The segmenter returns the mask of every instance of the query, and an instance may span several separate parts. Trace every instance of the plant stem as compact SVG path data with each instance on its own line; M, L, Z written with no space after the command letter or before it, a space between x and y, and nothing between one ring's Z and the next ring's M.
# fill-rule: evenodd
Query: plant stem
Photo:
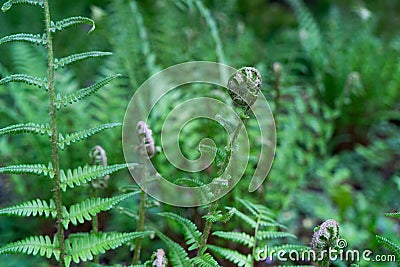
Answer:
M203 250L207 243L208 238L211 232L211 230L213 223L212 221L206 221L206 222L203 233L201 239L200 245L198 250L198 254ZM216 211L218 207L218 203L216 202L215 202L211 205L209 213L212 213Z
M50 139L51 147L52 164L54 169L54 181L53 196L56 208L56 217L57 231L56 235L59 245L60 254L59 261L61 267L65 266L64 258L66 253L65 248L65 242L63 224L62 197L61 190L59 154L58 139L57 117L56 102L56 96L54 78L55 73L53 45L52 41L51 22L49 5L48 0L44 0L45 27L47 46L47 87L49 99L50 111L49 109L51 135Z
M145 214L146 206L146 193L142 188L141 193L138 218L136 229L136 232L142 232L144 229ZM142 243L142 237L141 239L140 237L136 239L135 246L134 254L132 262L133 266L134 265L138 263L140 259L140 255ZM145 190L146 185L147 175L147 168L146 161L147 160L143 159L143 165L142 163L143 171L142 175L143 179L143 184Z
M97 214L93 216L92 221L92 229L93 233L98 233L98 216ZM93 188L93 196L96 198L98 195L98 190L95 188ZM94 263L99 264L99 255L95 255L94 258Z

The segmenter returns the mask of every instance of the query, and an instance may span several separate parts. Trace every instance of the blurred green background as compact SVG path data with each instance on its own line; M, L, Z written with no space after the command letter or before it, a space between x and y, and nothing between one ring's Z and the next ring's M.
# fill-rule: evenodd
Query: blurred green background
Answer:
M221 205L235 206L237 196L265 205L275 211L281 223L299 237L298 242L308 246L315 225L329 218L335 219L341 224L342 235L348 242L349 248L370 249L377 253L388 253L377 245L375 234L381 234L400 241L400 226L396 221L385 217L383 213L397 211L400 205L400 62L399 1L323 0L305 1L306 9L284 1L255 0L251 1L186 1L182 0L154 1L59 1L50 2L54 20L76 15L88 16L96 21L96 30L88 36L86 27L71 28L55 36L55 52L57 57L90 50L113 51L113 57L84 61L57 72L57 89L69 92L88 85L100 77L121 72L123 77L100 91L97 95L66 109L59 118L60 129L65 132L109 122L122 122L128 101L142 82L161 69L183 62L197 60L218 61L234 67L253 66L259 69L263 78L263 93L269 101L276 120L278 142L275 160L268 178L261 189L251 194L246 190L257 159L254 150L245 176L234 190L221 200ZM45 105L47 96L39 93L31 86L12 85L0 87L0 127L23 122L42 122L48 111ZM25 73L44 76L46 71L45 51L40 47L20 43L0 46L0 77L13 73ZM0 165L49 162L50 150L46 137L18 136L0 137ZM62 166L69 169L90 162L89 153L93 146L100 145L107 151L109 164L123 162L120 129L113 129L68 148L61 153ZM0 175L0 207L35 198L50 198L51 183L44 178L13 175ZM40 33L43 27L42 14L34 7L18 6L0 16L0 36L21 32ZM37 233L52 234L55 230L48 219L0 218L0 245ZM188 92L179 91L168 97L152 116L150 123L156 143L160 146L160 134L164 116L179 102L197 96L211 96L230 101L226 93L204 87ZM224 143L224 129L202 119L191 124L180 137L183 153L196 155L199 140L207 136ZM115 210L101 215L100 228L131 232L136 224ZM176 209L163 204L149 211L147 225L165 231L177 241L182 238L177 229L156 217L155 212ZM104 196L116 194L119 187L135 183L126 170L111 176L109 187L103 192ZM173 168L160 151L153 159L155 166L165 176L174 179L187 175ZM20 256L2 256L0 262L7 262L6 266L49 266L39 259ZM129 262L129 248L122 248L105 256L103 261L108 264ZM182 215L200 224L204 208L178 209ZM65 203L88 197L88 190L80 189L65 195ZM150 255L161 243L156 241L145 241L143 255ZM250 119L247 124L250 136L257 136L256 123ZM137 199L125 201L124 206L137 210ZM79 230L90 230L90 224L79 225ZM239 227L232 220L227 228ZM334 266L346 266L338 261Z

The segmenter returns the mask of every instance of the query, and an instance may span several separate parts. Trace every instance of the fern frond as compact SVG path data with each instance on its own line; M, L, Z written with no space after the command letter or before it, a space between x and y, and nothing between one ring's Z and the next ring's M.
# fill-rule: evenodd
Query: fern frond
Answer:
M20 74L15 74L4 77L0 81L0 85L13 82L20 82L25 83L29 85L33 85L39 88L40 88L46 85L43 79L38 77L30 76L32 75Z
M0 39L0 44L2 44L10 42L25 42L38 45L43 45L44 47L47 43L46 35L23 33L18 33L20 34L9 35L4 37Z
M58 143L59 147L64 150L65 145L69 145L73 143L77 142L91 136L104 130L112 128L123 125L120 123L109 123L107 124L103 124L92 128L79 131L75 132L76 133L67 134L65 137L61 134L59 134Z
M255 244L255 238L246 233L242 232L232 232L220 231L216 231L212 233L214 235L224 239L233 241L234 242L242 244L248 247L248 248L252 248Z
M63 224L66 230L70 222L74 225L77 225L79 221L79 223L83 223L85 219L87 220L91 220L93 216L97 214L102 211L106 211L110 209L119 203L128 198L138 193L139 192L135 192L122 195L109 198L94 198L88 199L80 203L70 206L69 211L64 215L64 219Z
M234 215L238 216L238 217L246 223L253 228L256 228L257 224L256 221L251 218L247 215L240 211L236 209L234 211ZM228 208L229 210L234 209L232 208Z
M90 86L85 88L80 89L76 92L63 96L59 94L57 95L57 99L56 104L58 109L63 105L64 107L80 100L95 93L100 89L109 83L113 80L121 76L122 75L119 74L115 75L109 76Z
M25 239L10 243L0 248L0 254L19 254L36 255L39 253L40 256L44 256L50 259L54 255L56 259L59 257L58 243L55 238L53 243L49 236L33 236Z
M111 52L93 51L89 51L91 52L86 52L75 54L59 59L55 59L55 69L57 69L60 67L65 67L65 66L73 63L79 61L89 58L93 58L112 55L112 53Z
M285 245L281 245L271 246L269 247L269 251L283 251L289 253L292 251L297 251L301 252L302 251L306 251L310 250L310 248L306 246L299 245L287 244L283 244Z
M10 134L29 133L38 134L42 135L46 134L50 136L50 126L47 124L25 123L27 124L17 124L8 126L4 128L0 129L0 135Z
M183 234L186 240L186 244L189 246L188 250L190 251L195 249L199 247L200 245L202 233L199 231L197 227L193 222L174 213L166 212L162 212L164 213L159 213L160 216L172 219L173 220L179 224L182 228Z
M0 215L6 215L10 216L11 215L23 217L35 216L39 215L40 216L45 215L45 217L49 217L51 215L53 218L56 215L55 204L53 200L50 200L49 204L44 200L37 199L35 200L27 201L13 206L0 209Z
M51 163L50 162L48 166L47 166L43 164L28 164L16 165L8 166L0 168L0 173L19 174L33 174L38 175L43 174L52 178L54 177L54 173L53 168Z
M384 237L377 235L376 234L377 241L394 254L398 263L400 263L400 245L396 244L392 241Z
M257 234L256 238L259 240L270 239L284 238L288 237L292 238L296 238L296 236L290 233L277 231L258 231Z
M44 5L43 0L10 0L6 2L1 6L3 7L0 9L4 12L8 11L13 5L20 4L28 4L36 6L41 6L39 7L44 8Z
M250 248L254 247L255 241L254 237L248 234L240 232L228 232L220 231L216 231L212 234L214 235L224 239L233 241L234 242L242 244Z
M206 253L195 257L191 259L191 262L194 266L199 267L218 267L220 266L216 260L208 253Z
M84 24L90 25L92 27L91 28L88 33L92 32L95 28L95 24L93 20L89 18L85 17L78 16L74 17L69 17L64 19L60 21L54 22L51 23L51 27L50 28L52 32L58 31L62 31L64 29L74 26Z
M157 236L165 243L168 248L169 253L169 259L173 267L182 267L193 266L193 264L191 263L187 253L179 244L173 241L162 233L158 231L156 231Z
M136 165L134 164L114 164L116 165L100 166L89 166L79 167L73 170L69 169L65 172L64 170L60 170L61 187L63 191L66 191L68 185L71 188L78 186L82 184L90 181L94 179L108 175L113 173L119 170Z
M252 259L250 254L246 256L238 252L233 250L220 247L213 245L207 245L207 248L217 254L234 263L238 266L241 267L241 266L248 267L252 267L253 265Z
M397 218L400 218L400 212L395 212L391 213L385 213L385 216Z
M104 253L107 250L114 249L122 245L139 237L144 237L154 233L150 231L141 232L121 233L116 232L84 233L72 234L67 238L65 243L66 247L66 258L65 256L66 265L69 266L71 262L78 263L81 261L93 260L93 256Z
M261 214L265 216L265 215L269 215L271 217L275 216L274 215L268 208L263 205L255 204L249 201L243 199L239 199L239 202L248 210L255 216L257 217Z

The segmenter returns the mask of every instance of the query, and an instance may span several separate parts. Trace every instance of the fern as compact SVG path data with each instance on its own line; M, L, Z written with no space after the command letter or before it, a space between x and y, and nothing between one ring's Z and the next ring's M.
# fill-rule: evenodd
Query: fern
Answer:
M53 255L57 259L59 256L58 244L57 239L51 240L49 236L33 236L22 240L7 244L7 245L0 248L0 254L15 254L15 253L31 255L36 255L39 253L40 256L44 256L50 259Z
M93 20L85 17L78 16L76 17L72 17L66 18L60 21L54 23L53 21L51 24L50 30L53 32L57 31L61 31L64 29L74 26L82 24L86 24L91 26L91 28L89 31L89 33L93 31L95 28L95 24Z
M400 245L396 244L392 241L384 237L377 235L376 236L378 243L382 244L383 246L394 254L397 261L400 265Z
M216 260L208 253L207 253L200 255L191 259L191 262L194 266L199 267L213 267L220 266Z
M71 189L72 188L88 182L94 179L108 175L122 169L129 167L134 166L134 164L114 164L116 165L100 166L89 166L79 167L73 170L69 169L67 171L61 170L60 175L61 184L60 185L63 191L66 191L68 185Z
M248 247L252 247L255 245L255 241L254 237L249 235L249 234L241 232L231 232L217 231L212 234L221 238L246 245Z
M154 232L149 231L144 232L140 232L124 233L113 232L103 233L102 232L96 233L85 233L71 234L66 241L66 266L69 266L71 262L78 263L82 261L92 260L94 256L103 253L108 250L117 248L118 247L137 238L142 237L148 236Z
M162 233L157 231L156 232L157 236L165 243L169 250L169 257L170 261L174 267L182 267L193 266L193 265L188 257L187 253L180 245L173 241Z
M58 142L60 149L64 149L65 145L69 145L72 143L79 142L77 141L83 140L91 136L104 130L112 128L123 125L120 123L110 123L101 125L88 129L82 130L71 134L67 134L65 137L60 133L59 135Z
M201 238L201 233L193 222L174 213L166 212L162 213L159 213L160 216L172 219L173 220L179 224L182 228L183 233L185 237L187 245L191 247L188 248L189 251L197 248L200 246Z
M45 217L49 217L50 215L54 218L56 214L55 205L54 201L52 200L48 203L44 200L37 199L35 200L29 201L18 204L17 205L1 209L0 210L0 215L11 215L24 217L35 216L40 216L45 215Z
M63 223L66 230L70 222L74 225L77 225L78 223L82 223L86 220L91 220L93 216L97 214L102 211L106 211L110 209L122 201L140 192L134 192L126 194L109 198L94 198L88 199L80 203L70 206L69 211L64 215L64 219Z
M24 33L20 33L18 34L17 34L6 36L0 39L0 44L4 44L10 42L25 42L33 44L45 46L47 43L46 35Z
M0 173L19 174L31 174L40 175L42 174L51 178L55 177L54 176L54 171L52 165L52 163L48 163L50 164L47 166L43 164L33 164L17 165L13 165L0 168Z
M251 256L252 255L244 255L234 250L224 248L212 245L207 245L207 248L217 254L234 263L238 266L251 267L253 266L253 262Z
M64 67L75 62L83 60L89 58L93 58L98 57L109 56L113 54L110 52L94 51L90 51L92 52L85 52L77 54L75 54L59 59L55 59L55 68L56 70L61 67L63 68Z
M292 238L296 238L296 236L290 233L277 231L258 231L257 238L259 240L270 239L285 238L289 237Z
M13 82L22 82L27 84L36 86L40 88L44 86L45 84L43 79L24 74L15 74L4 77L0 81L0 85Z
M11 125L0 129L0 135L13 134L26 133L30 133L43 135L46 134L50 136L50 126L47 124L25 123L27 124L21 124Z
M400 218L400 212L395 212L391 213L385 213L386 216L396 218Z
M42 0L10 0L6 2L2 5L2 6L1 10L4 12L8 11L13 5L22 4L28 4L41 7L42 8L44 8L44 4Z
M71 104L80 100L95 93L100 89L109 83L113 80L121 76L122 75L116 74L118 75L113 75L105 78L88 87L80 89L76 92L63 96L60 95L62 94L58 94L57 97L56 105L58 109L62 106L66 106L69 104Z

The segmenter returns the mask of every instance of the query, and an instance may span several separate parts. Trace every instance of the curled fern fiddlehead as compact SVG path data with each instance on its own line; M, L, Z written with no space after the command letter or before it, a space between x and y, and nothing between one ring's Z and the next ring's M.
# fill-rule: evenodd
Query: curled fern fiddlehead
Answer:
M332 219L329 219L321 224L320 226L316 228L312 240L311 244L311 248L315 251L318 259L323 258L320 262L321 266L329 266L329 257L327 257L326 252L337 247L338 242L340 237L340 229L339 225L337 221Z

